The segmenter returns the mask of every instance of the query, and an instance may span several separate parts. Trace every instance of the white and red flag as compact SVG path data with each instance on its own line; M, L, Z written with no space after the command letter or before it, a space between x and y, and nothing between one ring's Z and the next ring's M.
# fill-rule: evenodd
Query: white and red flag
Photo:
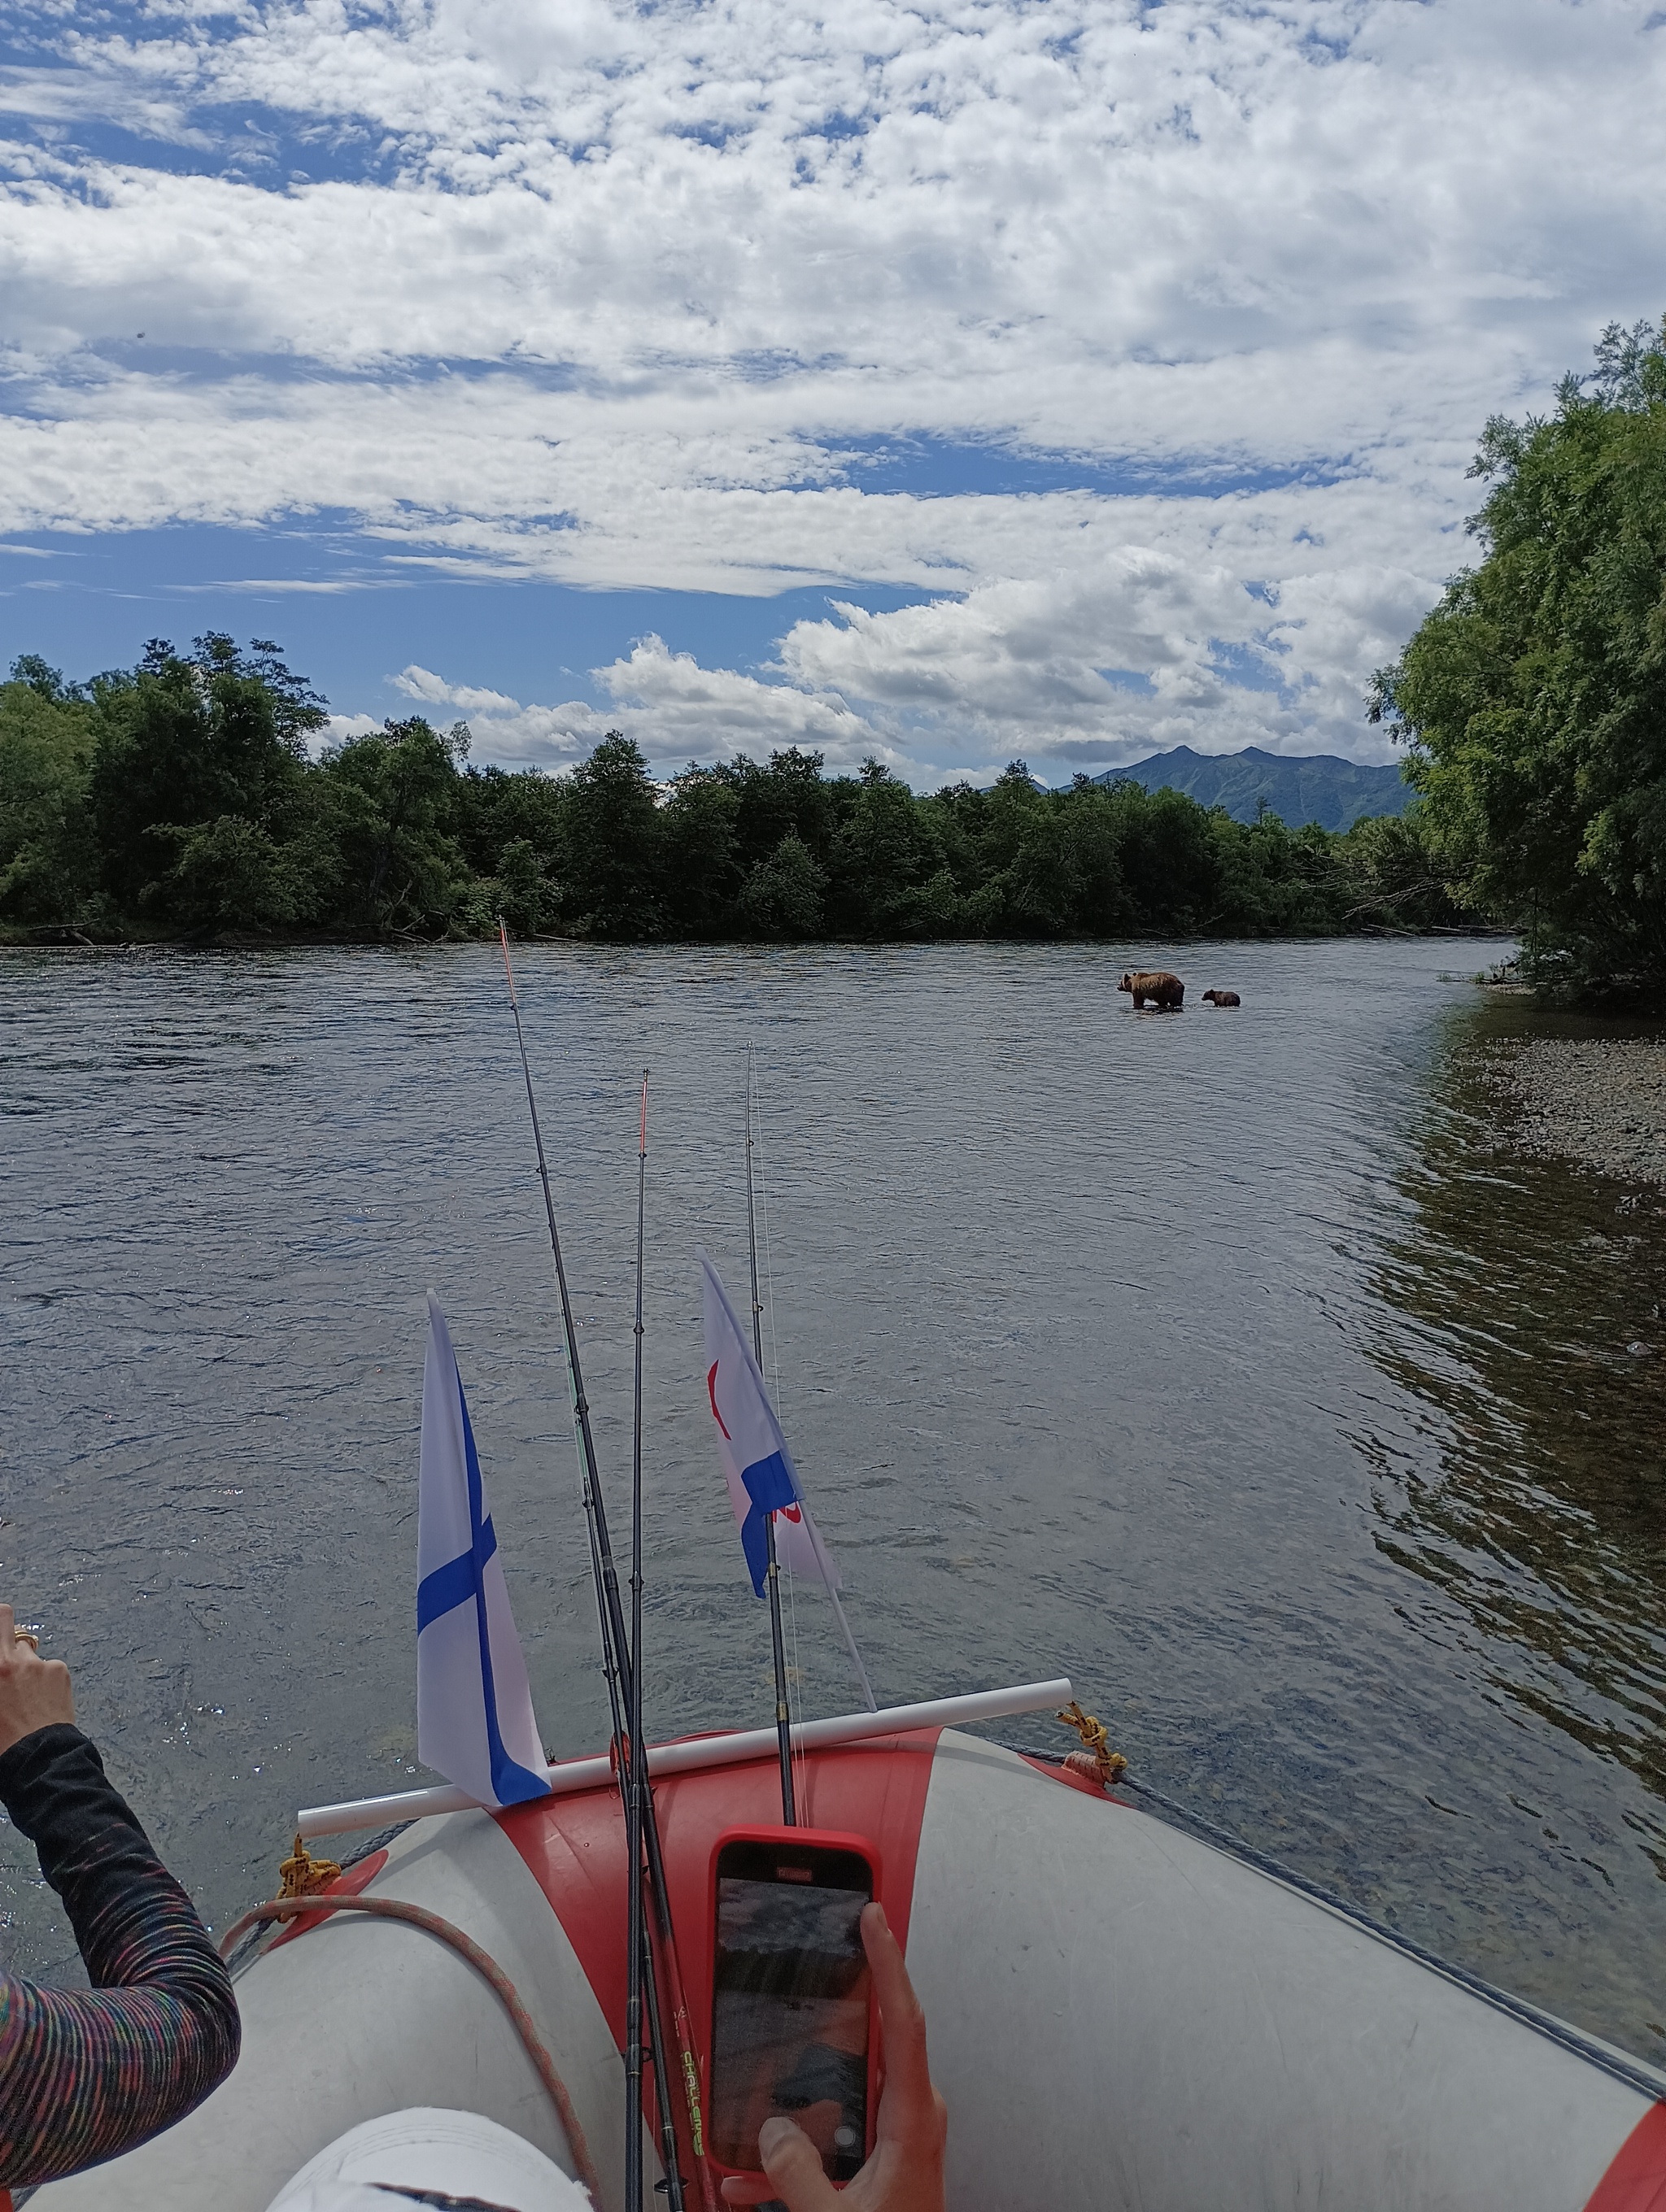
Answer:
M827 1591L868 1710L876 1710L874 1693L840 1600L841 1577L812 1517L756 1358L711 1260L702 1248L696 1248L702 1274L705 1352L705 1393L714 1422L714 1438L756 1595L766 1595L769 1522L773 1520L778 1563L793 1573L821 1583Z
M839 1572L812 1520L785 1438L751 1350L715 1269L702 1247L696 1254L702 1271L707 1395L714 1425L715 1440L756 1595L764 1596L767 1565L766 1515L774 1515L777 1559L788 1571L840 1589Z

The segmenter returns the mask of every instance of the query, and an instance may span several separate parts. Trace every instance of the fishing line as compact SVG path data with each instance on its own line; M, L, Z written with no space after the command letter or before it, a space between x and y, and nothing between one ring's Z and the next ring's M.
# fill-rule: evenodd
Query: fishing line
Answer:
M790 1678L798 1690L801 1712L806 1702L806 1677L800 1659L799 1630L796 1610L796 1578L789 1565L787 1571L788 1631L792 1657ZM798 1794L802 1796L807 1790L808 1765L806 1749L800 1741L797 1750Z
M526 1090L559 1296L574 1412L584 1478L583 1492L622 1797L628 1797L632 1765L646 1784L646 1746L629 1741L627 1717L635 1710L633 1655L625 1626L582 1373L576 1329L505 927L500 916L500 940ZM707 2212L716 2212L715 2194L703 2156L696 2063L693 2051L652 1790L645 1785L641 1794L642 1824L659 1940L657 1953L651 1943L644 1985L652 2045L659 2059L654 2069L668 2212L684 2212L685 2203L665 2050L660 1976L665 1972L667 2002L676 2026L697 2172ZM634 2117L640 2134L640 2105Z
M790 1713L780 1594L780 1578L775 1512L763 1512L766 1547L766 1592L769 1606L772 1658L775 1692L775 1717L784 1826L797 1826ZM763 1380L761 1319L753 1152L754 1053L749 1040L746 1063L745 1147L753 1348L760 1383Z
M821 1569L821 1579L856 1674L867 1711L878 1711L875 1695L838 1593L834 1570L812 1514L806 1504L804 1528ZM781 1404L770 1252L767 1186L760 1169L764 1226L766 1278L770 1286L769 1314L772 1362L775 1370L775 1404L779 1414ZM749 1230L752 1221L752 1102L756 1087L753 1069L753 1048L748 1042L748 1192ZM752 1260L755 1343L757 1339L758 1304L756 1231L752 1234ZM763 1120L761 1094L757 1093L757 1119L761 1139ZM759 1365L762 1370L761 1345L756 1346Z
M760 1157L758 1173L761 1212L763 1223L765 1281L767 1287L772 1378L777 1414L785 1426L785 1407L781 1392L773 1278L772 1249L767 1175ZM763 1113L761 1087L753 1080L758 1138L757 1150L762 1156Z
M628 1933L626 2149L625 2204L628 2212L642 2212L641 2147L642 1985L647 1940L642 1873L646 1750L642 1723L642 1471L645 1209L648 1071L644 1069L641 1092L632 1432L630 1674L629 1730L630 1753L625 1797ZM656 2100L662 2108L668 2103L661 2057L656 2059Z
M764 1276L775 1402L778 1416L785 1425L785 1408L781 1389L774 1290L768 1177L764 1155L762 1088L752 1073L751 1085L757 1127L757 1181L763 1229ZM784 1567L787 1581L788 1630L791 1651L791 1679L798 1692L801 1709L805 1701L806 1680L801 1658L796 1607L796 1576L789 1562ZM796 1753L799 1795L807 1789L808 1761L806 1750L800 1743Z

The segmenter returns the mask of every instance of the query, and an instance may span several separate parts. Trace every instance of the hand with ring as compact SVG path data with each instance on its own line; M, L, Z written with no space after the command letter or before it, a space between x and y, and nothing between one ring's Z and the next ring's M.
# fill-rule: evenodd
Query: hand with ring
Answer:
M76 1715L69 1668L59 1661L42 1661L33 1632L15 1627L12 1607L0 1603L0 1755L34 1732L57 1723L74 1724Z

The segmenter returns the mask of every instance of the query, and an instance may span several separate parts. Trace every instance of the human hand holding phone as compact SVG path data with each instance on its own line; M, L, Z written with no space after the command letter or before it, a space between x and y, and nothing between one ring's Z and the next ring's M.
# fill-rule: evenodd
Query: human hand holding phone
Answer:
M944 2212L944 2159L947 2123L946 2106L929 2079L924 2014L908 1975L901 1949L889 1929L882 1905L871 1902L862 1911L860 1931L874 1982L883 2035L885 2083L878 2113L875 2148L845 2190L836 2191L824 2174L821 2155L806 2135L790 2120L776 2117L764 2122L758 2137L764 2172L759 2177L730 2177L721 2184L725 2203L739 2207L780 2199L793 2212Z

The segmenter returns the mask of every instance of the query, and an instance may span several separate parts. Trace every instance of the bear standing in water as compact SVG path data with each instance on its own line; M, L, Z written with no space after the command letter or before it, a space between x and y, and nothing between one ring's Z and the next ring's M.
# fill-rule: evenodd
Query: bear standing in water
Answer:
M1131 993L1135 1008L1141 1008L1147 999L1158 1007L1179 1010L1183 1005L1184 987L1182 980L1170 971L1126 971L1117 987L1118 991Z
M1236 991L1211 989L1201 994L1203 1003L1210 1003L1219 1008L1241 1006L1241 1000L1239 994Z

